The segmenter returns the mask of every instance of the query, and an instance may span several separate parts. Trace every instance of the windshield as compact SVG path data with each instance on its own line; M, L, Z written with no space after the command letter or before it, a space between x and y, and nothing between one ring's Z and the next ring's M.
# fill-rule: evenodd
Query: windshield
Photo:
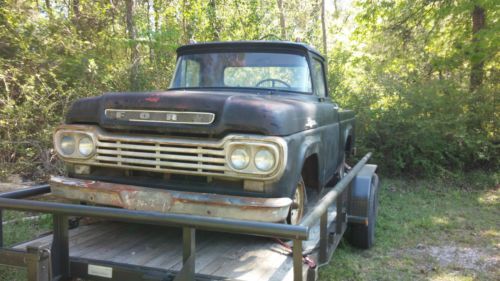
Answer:
M304 56L294 54L276 53L244 52L227 52L225 53L205 53L184 55L179 58L171 88L260 88L299 92L308 93L312 92L311 80L307 60Z

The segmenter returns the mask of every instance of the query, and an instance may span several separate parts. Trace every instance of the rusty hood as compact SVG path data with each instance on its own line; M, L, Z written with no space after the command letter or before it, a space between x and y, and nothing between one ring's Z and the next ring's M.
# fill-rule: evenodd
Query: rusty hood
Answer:
M294 94L263 94L232 92L172 90L163 92L149 92L107 93L101 96L81 99L74 102L66 118L66 124L97 124L106 129L142 131L164 133L224 135L230 132L247 133L280 136L288 135L311 128L311 124L316 126L329 123L333 115L322 112L319 106L304 95ZM202 122L175 122L184 117L177 113L211 113L202 118ZM132 112L134 117L127 118L123 112L127 113ZM145 119L139 121L139 116Z

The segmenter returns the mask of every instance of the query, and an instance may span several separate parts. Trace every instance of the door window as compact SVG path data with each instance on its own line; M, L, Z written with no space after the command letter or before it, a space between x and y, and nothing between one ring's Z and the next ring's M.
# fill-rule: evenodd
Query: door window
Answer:
M315 84L315 94L319 97L326 97L326 84L324 78L324 70L323 63L316 59L313 59L313 77Z

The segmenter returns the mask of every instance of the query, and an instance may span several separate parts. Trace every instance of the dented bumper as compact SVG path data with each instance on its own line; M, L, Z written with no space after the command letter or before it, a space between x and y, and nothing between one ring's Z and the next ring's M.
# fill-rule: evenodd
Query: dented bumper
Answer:
M170 213L188 214L237 219L270 222L280 222L286 219L292 200L288 198L265 198L234 196L206 193L175 191L137 186L61 177L52 177L50 181L51 191L53 195L60 197L84 202L136 210L152 211Z

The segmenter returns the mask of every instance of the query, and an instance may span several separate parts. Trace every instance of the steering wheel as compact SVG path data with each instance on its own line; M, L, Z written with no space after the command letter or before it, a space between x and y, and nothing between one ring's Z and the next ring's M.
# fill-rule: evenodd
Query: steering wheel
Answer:
M278 79L268 78L269 79L265 79L258 82L255 86L258 87L263 84L267 82L272 82L272 87L274 88L276 83L279 83L284 85L288 88L292 88L291 87L289 84L282 80Z

